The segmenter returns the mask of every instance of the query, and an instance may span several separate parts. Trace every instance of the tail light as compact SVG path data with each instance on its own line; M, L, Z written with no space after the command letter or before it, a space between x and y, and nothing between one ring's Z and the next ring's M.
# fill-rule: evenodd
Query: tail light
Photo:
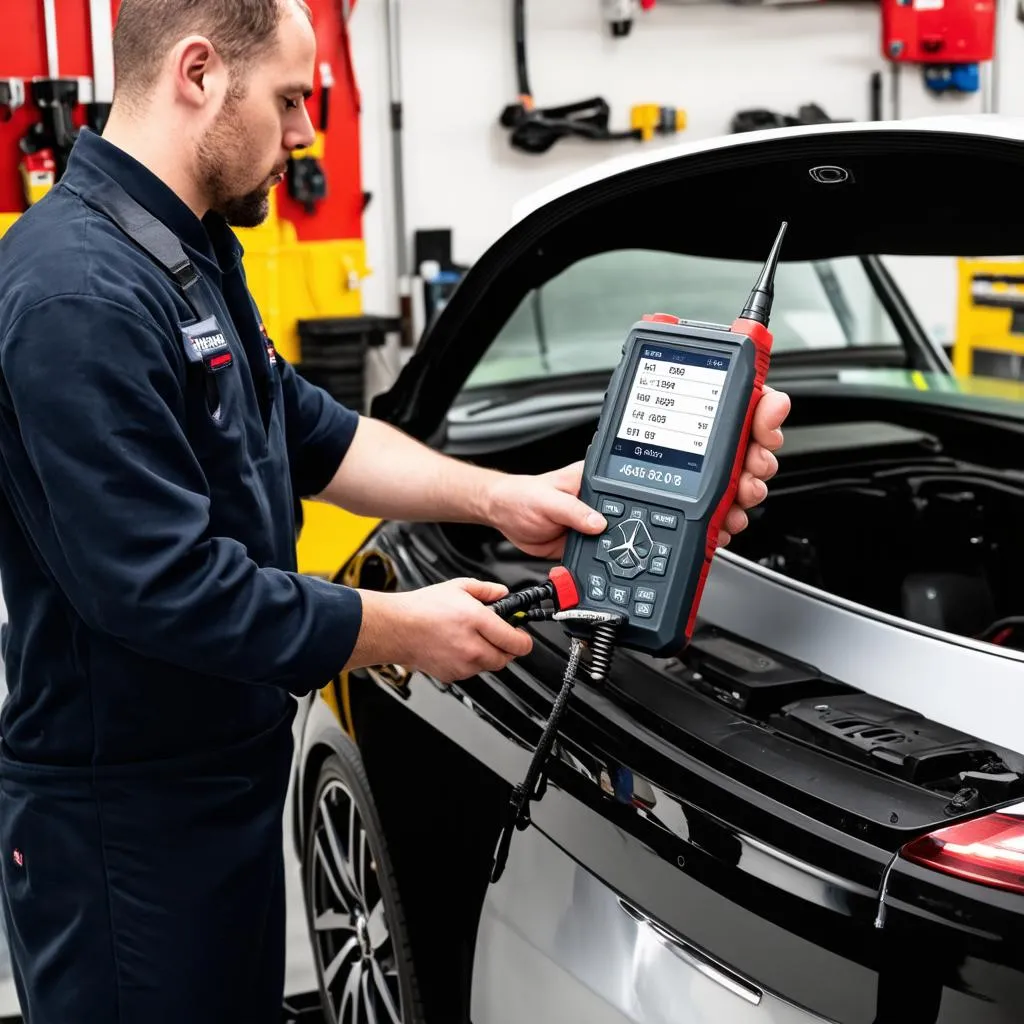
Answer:
M1024 818L1005 813L994 813L978 819L946 827L909 843L900 851L905 859L934 870L1006 891L1024 893Z

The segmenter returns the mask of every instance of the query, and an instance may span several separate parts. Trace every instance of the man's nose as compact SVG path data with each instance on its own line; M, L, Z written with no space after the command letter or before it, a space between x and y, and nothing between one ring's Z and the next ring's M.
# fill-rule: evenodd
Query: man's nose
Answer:
M304 105L302 109L303 114L301 122L297 127L291 128L286 133L284 141L286 147L289 151L307 148L315 142L316 134L307 109Z

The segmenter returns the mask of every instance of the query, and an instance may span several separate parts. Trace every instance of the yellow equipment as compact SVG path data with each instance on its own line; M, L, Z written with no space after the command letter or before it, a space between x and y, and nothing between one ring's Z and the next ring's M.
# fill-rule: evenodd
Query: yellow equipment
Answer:
M962 258L959 263L958 310L957 334L953 352L953 364L956 375L962 377L974 375L1024 381L1024 259Z
M674 134L685 130L687 122L686 112L680 108L661 106L657 104L643 104L633 106L631 110L631 128L639 132L641 141L649 142L655 134Z

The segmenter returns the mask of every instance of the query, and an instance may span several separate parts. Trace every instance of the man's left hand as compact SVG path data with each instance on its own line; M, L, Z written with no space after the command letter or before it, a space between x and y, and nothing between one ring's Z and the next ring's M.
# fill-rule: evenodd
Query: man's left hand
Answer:
M510 475L497 480L490 497L491 521L516 547L528 554L545 559L558 560L563 554L567 527L592 536L602 533L608 527L604 517L579 500L583 465L582 461L539 476ZM787 394L766 387L754 413L750 441L734 504L726 515L718 540L719 546L725 546L748 525L747 510L760 504L767 495L767 483L778 471L778 463L774 454L783 444L782 426L790 410L790 400Z

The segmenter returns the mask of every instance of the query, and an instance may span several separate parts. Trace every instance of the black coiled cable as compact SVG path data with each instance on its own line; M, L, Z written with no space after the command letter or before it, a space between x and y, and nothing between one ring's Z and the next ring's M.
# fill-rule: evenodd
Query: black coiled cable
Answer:
M507 620L517 613L534 611L546 600L552 600L554 596L554 586L549 582L513 592L489 605L498 616ZM534 618L543 617L528 614L527 618Z
M571 637L569 656L561 687L536 747L523 782L515 786L510 801L507 818L498 841L492 866L491 882L497 882L503 873L507 859L513 831L525 829L530 822L529 801L541 797L544 780L542 774L554 743L555 737L576 680L577 670L584 641L578 637ZM599 685L606 681L614 651L618 621L609 621L596 626L589 641L592 661L590 674L592 682Z

